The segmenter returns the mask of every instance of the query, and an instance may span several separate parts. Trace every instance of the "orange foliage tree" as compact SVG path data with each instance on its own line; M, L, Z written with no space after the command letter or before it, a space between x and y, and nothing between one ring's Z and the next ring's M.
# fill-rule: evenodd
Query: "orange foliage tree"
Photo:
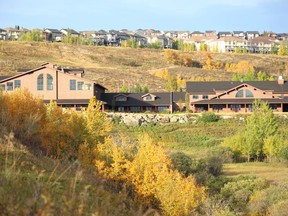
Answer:
M95 152L96 156L95 165L100 173L110 179L124 182L128 186L130 186L136 195L137 199L143 204L149 206L159 204L164 215L188 215L191 211L199 206L205 200L205 188L197 186L193 177L191 175L187 178L183 177L178 171L172 171L171 167L171 162L162 144L155 144L148 135L143 135L139 140L138 145L130 145L128 146L122 143L117 145L110 139L106 140L103 144L98 145Z

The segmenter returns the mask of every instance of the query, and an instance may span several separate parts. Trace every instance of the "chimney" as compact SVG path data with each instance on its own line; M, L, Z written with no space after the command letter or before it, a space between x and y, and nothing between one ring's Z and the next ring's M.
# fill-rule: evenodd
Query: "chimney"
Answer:
M278 83L279 85L283 85L284 84L284 80L282 76L280 75L278 78Z

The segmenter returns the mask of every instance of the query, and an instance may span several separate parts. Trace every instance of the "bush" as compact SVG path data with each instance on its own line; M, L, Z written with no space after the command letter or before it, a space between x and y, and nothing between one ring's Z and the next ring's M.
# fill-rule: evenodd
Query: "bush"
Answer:
M214 112L204 112L201 114L203 115L197 118L197 123L202 123L206 124L204 123L216 122L220 119L219 118Z
M178 170L178 171L186 176L187 176L192 173L192 169L191 167L192 163L192 159L189 156L182 152L178 152L171 155L171 157L172 165L174 170Z

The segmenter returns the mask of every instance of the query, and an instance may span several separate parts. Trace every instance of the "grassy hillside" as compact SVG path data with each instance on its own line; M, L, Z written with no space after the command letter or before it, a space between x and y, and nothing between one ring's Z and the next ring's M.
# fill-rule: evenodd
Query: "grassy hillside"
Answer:
M154 75L156 70L167 67L169 71L175 75L180 74L184 78L188 80L198 78L209 80L231 80L232 74L222 71L209 71L197 68L192 68L170 65L164 60L164 50L146 49L135 49L116 47L108 47L80 46L57 43L6 42L0 42L0 75L13 75L17 73L17 69L22 68L31 69L37 67L44 62L49 62L68 67L80 67L85 69L85 76L86 78L95 80L109 89L109 91L117 91L120 86L125 82L131 86L138 82L142 85L148 85L150 91L164 91L166 81ZM213 53L214 61L236 63L242 60L246 60L250 62L259 70L265 71L274 76L284 72L284 64L288 58L270 55L234 54L225 54ZM199 52L188 53L192 55L194 60L204 63L206 59L205 53Z

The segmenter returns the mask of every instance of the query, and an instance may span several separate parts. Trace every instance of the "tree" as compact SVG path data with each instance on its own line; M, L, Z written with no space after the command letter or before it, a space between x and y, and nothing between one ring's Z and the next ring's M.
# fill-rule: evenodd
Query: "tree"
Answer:
M252 115L247 118L246 124L246 128L245 132L246 142L251 146L252 150L252 154L254 154L257 158L258 160L259 156L263 155L263 149L264 141L267 137L272 136L273 136L277 133L278 127L278 122L272 111L267 103L260 100L256 100L253 104L253 111ZM248 154L248 160L249 162L250 157Z
M287 44L286 46L283 42L279 44L281 45L280 46L278 51L278 55L282 56L287 55L288 55L288 51Z
M177 79L174 75L170 74L169 74L166 85L165 89L170 92L177 91L178 89Z

